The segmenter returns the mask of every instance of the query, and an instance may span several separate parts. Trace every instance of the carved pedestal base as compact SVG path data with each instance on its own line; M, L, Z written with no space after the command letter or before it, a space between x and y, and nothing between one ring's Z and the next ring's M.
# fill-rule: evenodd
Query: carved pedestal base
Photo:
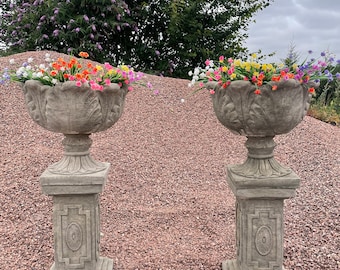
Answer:
M236 236L237 256L237 260L226 261L222 263L222 270L283 270L283 203L284 199L295 196L295 190L299 184L299 177L293 172L282 176L272 177L256 177L252 178L236 174L232 170L233 166L228 166L227 170L228 174L227 181L236 197Z
M99 256L100 232L100 223L99 194L103 189L107 178L109 167L109 163L102 163L106 166L105 170L89 174L75 175L68 175L51 173L48 169L41 175L40 180L43 192L48 195L53 195L53 221L54 243L55 252L54 256L55 262L50 270L72 270L76 269L83 270L113 270L113 260Z
M223 262L222 263L222 270L238 270L242 269L237 265L237 260L228 260ZM283 267L282 270L285 270Z
M113 260L108 258L100 257L96 265L96 266L95 270L112 270L113 268ZM57 269L54 262L50 270L57 270Z

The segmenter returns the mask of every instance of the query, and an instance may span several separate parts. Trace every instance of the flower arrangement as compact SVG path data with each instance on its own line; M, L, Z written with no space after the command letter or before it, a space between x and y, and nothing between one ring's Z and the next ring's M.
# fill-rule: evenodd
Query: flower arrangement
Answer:
M68 81L74 81L79 88L84 84L88 84L91 88L93 90L103 91L105 85L116 83L121 87L124 85L128 85L128 90L133 90L131 84L140 80L143 75L141 72L136 73L133 69L125 65L121 65L115 68L108 63L101 65L95 65L89 62L84 64L79 58L71 57L69 61L59 58L55 61L50 58L50 54L45 54L45 60L46 64L43 64L32 66L33 59L29 58L27 62L23 63L21 67L15 71L11 71L6 68L0 79L0 83L3 83L9 80L24 83L28 80L36 80L41 82L42 84L51 86ZM86 52L80 52L79 56L83 59L89 58L89 54ZM15 64L14 60L10 60L10 64ZM151 89L151 84L147 86Z
M296 63L289 66L282 64L264 63L262 64L257 61L257 55L254 53L249 61L243 61L239 59L225 58L224 56L220 56L218 61L214 61L209 59L205 61L206 68L197 67L192 71L189 72L189 76L193 76L189 86L194 86L198 81L200 88L204 88L206 83L214 81L218 83L222 88L227 88L233 80L241 80L250 81L256 88L254 92L256 94L261 94L260 87L264 84L270 84L273 91L277 90L277 82L290 79L294 79L305 84L311 81L317 82L321 79L333 80L334 79L340 79L340 73L333 74L328 68L333 65L332 64L335 58L327 57L325 53L320 54L326 59L322 60L311 59L310 61L305 61L300 65L296 64ZM314 93L315 89L311 86L309 92ZM211 94L215 93L214 89L210 89ZM340 64L340 60L337 60L338 64Z

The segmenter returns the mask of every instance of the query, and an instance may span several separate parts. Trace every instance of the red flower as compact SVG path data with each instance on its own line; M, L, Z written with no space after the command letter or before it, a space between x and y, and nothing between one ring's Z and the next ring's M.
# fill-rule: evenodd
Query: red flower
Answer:
M260 89L257 89L253 92L257 95L261 94L261 93Z

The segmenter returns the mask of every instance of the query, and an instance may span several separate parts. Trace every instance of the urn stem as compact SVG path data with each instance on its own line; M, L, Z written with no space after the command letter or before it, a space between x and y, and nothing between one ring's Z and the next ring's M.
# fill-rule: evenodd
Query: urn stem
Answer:
M75 175L84 174L89 174L98 172L107 169L104 163L94 160L90 155L90 148L92 144L92 141L89 136L91 134L64 134L65 138L63 139L62 143L64 147L64 155L62 159L58 162L53 164L48 167L48 171L55 174L62 174L66 175L77 174Z

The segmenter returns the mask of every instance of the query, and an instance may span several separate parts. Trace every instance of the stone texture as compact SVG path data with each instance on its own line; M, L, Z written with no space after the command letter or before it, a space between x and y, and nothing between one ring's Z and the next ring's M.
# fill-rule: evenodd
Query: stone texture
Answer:
M234 133L247 136L274 136L280 134L287 133L300 123L307 112L310 103L311 95L308 90L309 86L306 84L301 84L295 80L292 79L274 83L278 85L277 90L273 91L271 87L272 82L260 87L261 95L254 94L255 86L248 81L232 81L230 85L225 89L220 86L215 82L207 83L206 88L215 90L215 94L211 95L215 114L220 122Z
M23 90L27 108L32 119L38 124L48 130L55 132L67 134L88 134L108 129L119 119L123 111L127 89L126 87L119 87L119 85L114 83L104 86L104 91L95 91L91 89L89 85L84 84L79 88L74 81L69 81L57 84L53 87L41 84L38 80L27 80L23 86Z
M54 232L55 262L50 270L69 270L73 269L94 270L113 270L113 260L106 258L99 257L100 231L100 223L99 194L102 190L106 181L110 165L106 162L106 169L92 174L78 175L57 175L46 170L40 178L42 189L45 194L53 196L53 230Z

